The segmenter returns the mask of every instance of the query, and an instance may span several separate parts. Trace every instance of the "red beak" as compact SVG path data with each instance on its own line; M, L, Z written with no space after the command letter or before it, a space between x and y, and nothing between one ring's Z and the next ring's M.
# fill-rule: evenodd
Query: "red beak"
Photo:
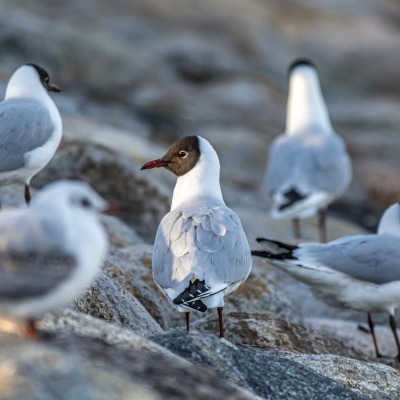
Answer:
M48 91L57 92L61 92L61 91L60 87L54 84L49 84L47 85L47 89Z
M148 162L141 167L141 170L148 169L156 168L161 167L166 167L171 162L160 159L156 159L158 160L155 160Z
M109 203L106 208L102 211L102 213L107 214L112 214L120 212L123 212L127 210L127 207L124 205L116 203Z

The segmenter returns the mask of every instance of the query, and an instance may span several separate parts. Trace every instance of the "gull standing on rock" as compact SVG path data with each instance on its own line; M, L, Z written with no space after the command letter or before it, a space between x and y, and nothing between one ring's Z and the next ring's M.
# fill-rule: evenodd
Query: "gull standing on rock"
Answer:
M281 269L298 280L308 285L316 296L330 305L368 313L368 321L377 357L381 357L377 344L371 313L388 313L390 317L390 324L398 351L397 359L400 359L400 344L397 332L395 318L395 309L400 306L400 204L396 203L388 208L381 218L377 234L349 236L338 239L327 244L305 243L295 246L272 240L260 238L256 240L268 249L265 251L252 251L253 255L267 258L269 263Z
M320 242L326 242L327 237L326 228L326 208L333 200L342 195L350 184L352 173L351 162L341 138L334 132L322 94L316 68L312 62L303 58L292 63L289 69L289 89L285 133L276 138L271 145L268 160L265 177L265 185L273 201L271 216L277 219L292 219L295 238L300 238L300 219L318 215Z
M204 312L209 308L217 308L219 317L220 337L224 336L222 313L225 295L237 289L241 283L245 281L250 272L252 263L250 249L240 221L237 215L224 204L219 181L220 166L217 154L208 141L199 136L187 136L175 142L162 158L146 163L141 169L149 169L163 166L177 176L177 181L173 195L171 210L162 220L156 234L152 263L154 280L174 308L186 313L186 327L189 332L189 322L190 310Z
M29 186L32 177L44 168L53 156L60 143L62 134L62 122L57 107L47 92L60 92L59 87L50 83L49 74L42 68L35 64L26 64L16 70L9 81L6 89L5 100L0 103L0 185L19 183L25 184L25 199L28 206L31 198Z
M30 207L26 209L13 209L5 210L0 213L0 317L22 323L21 334L34 339L37 335L35 320L46 312L67 304L82 292L90 284L106 254L108 242L105 230L98 219L98 214L107 210L107 203L85 183L72 181L60 181L49 185L34 198Z

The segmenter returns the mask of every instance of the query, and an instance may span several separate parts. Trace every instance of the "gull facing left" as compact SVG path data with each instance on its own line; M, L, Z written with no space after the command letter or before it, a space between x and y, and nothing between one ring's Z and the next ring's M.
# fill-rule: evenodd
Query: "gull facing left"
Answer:
M380 221L377 234L344 237L326 244L304 243L295 246L272 240L260 238L256 240L266 247L266 251L262 250L251 251L253 255L266 258L270 264L281 269L298 280L310 286L313 293L328 304L334 306L368 313L368 321L377 357L381 357L377 343L371 313L387 313L398 352L397 358L400 359L400 343L396 328L395 313L396 308L400 307L400 203L395 203L386 210Z
M47 92L60 92L59 87L50 83L50 78L48 72L36 64L26 64L17 69L8 82L4 101L0 102L0 185L19 183L25 184L25 201L29 205L31 198L29 185L32 177L44 168L53 156L60 143L62 134L62 122L57 107Z
M225 295L237 289L241 283L245 281L250 272L252 263L249 245L238 216L224 204L219 181L220 164L217 154L209 142L200 136L187 136L175 142L162 158L146 163L141 169L149 169L162 166L178 176L173 195L171 210L161 221L155 239L152 264L154 280L174 308L181 312L186 312L186 327L189 332L189 318L191 310L204 312L209 308L217 308L219 317L220 337L224 336L222 313Z
M3 210L0 214L0 316L22 323L21 334L34 339L37 335L35 320L46 312L67 304L77 296L90 284L106 254L108 243L105 231L98 219L98 214L107 209L107 204L97 193L84 183L75 181L60 181L49 185L33 199L31 207L24 209L15 209Z

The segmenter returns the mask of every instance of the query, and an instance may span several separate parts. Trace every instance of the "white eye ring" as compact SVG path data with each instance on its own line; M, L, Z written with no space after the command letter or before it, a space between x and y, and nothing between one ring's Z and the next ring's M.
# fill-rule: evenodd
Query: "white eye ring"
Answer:
M182 150L178 152L178 156L183 159L184 157L185 159L188 155L188 152Z

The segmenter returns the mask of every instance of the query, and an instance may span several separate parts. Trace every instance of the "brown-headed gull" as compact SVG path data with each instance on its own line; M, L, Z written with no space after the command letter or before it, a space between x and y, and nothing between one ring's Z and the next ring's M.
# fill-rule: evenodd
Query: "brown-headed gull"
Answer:
M240 221L237 215L224 204L219 181L220 166L217 154L209 142L200 136L187 136L175 142L163 157L145 164L141 169L149 169L163 166L177 176L177 181L173 195L171 210L161 221L155 239L152 264L153 268L153 277L157 285L169 300L172 306L182 312L186 311L186 327L189 332L189 310L204 312L209 308L217 308L219 317L220 337L224 336L222 313L224 304L224 296L236 289L249 275L252 263L250 249Z
M35 64L26 64L17 69L8 82L4 101L0 102L0 185L15 183L21 183L25 185L25 200L28 205L31 199L30 190L30 182L33 176L43 169L51 159L59 145L62 134L62 123L60 115L56 106L48 93L49 91L60 92L59 87L50 83L49 74L42 68Z
M330 305L338 307L347 308L368 313L368 320L377 356L381 356L378 349L371 313L388 313L390 317L390 324L400 357L400 344L396 329L395 314L396 308L400 306L400 205L396 203L388 208L381 218L377 234L351 236L338 239L327 244L305 243L295 246L276 241L260 238L256 240L268 250L252 251L253 255L267 258L268 262L309 286L315 295Z
M342 140L333 130L320 87L318 75L316 68L312 62L303 58L292 63L289 69L289 87L285 133L277 137L270 146L268 159L264 181L264 185L273 201L271 216L277 219L292 219L295 238L300 238L300 219L318 215L320 242L326 242L326 208L333 200L342 195L350 184L352 173L351 162Z
M105 231L98 219L98 214L107 209L107 204L97 193L84 183L75 181L60 181L49 185L34 198L29 208L3 210L0 215L0 316L22 323L21 333L34 339L37 334L35 322L43 313L65 305L81 293L92 281L107 251L108 243Z

